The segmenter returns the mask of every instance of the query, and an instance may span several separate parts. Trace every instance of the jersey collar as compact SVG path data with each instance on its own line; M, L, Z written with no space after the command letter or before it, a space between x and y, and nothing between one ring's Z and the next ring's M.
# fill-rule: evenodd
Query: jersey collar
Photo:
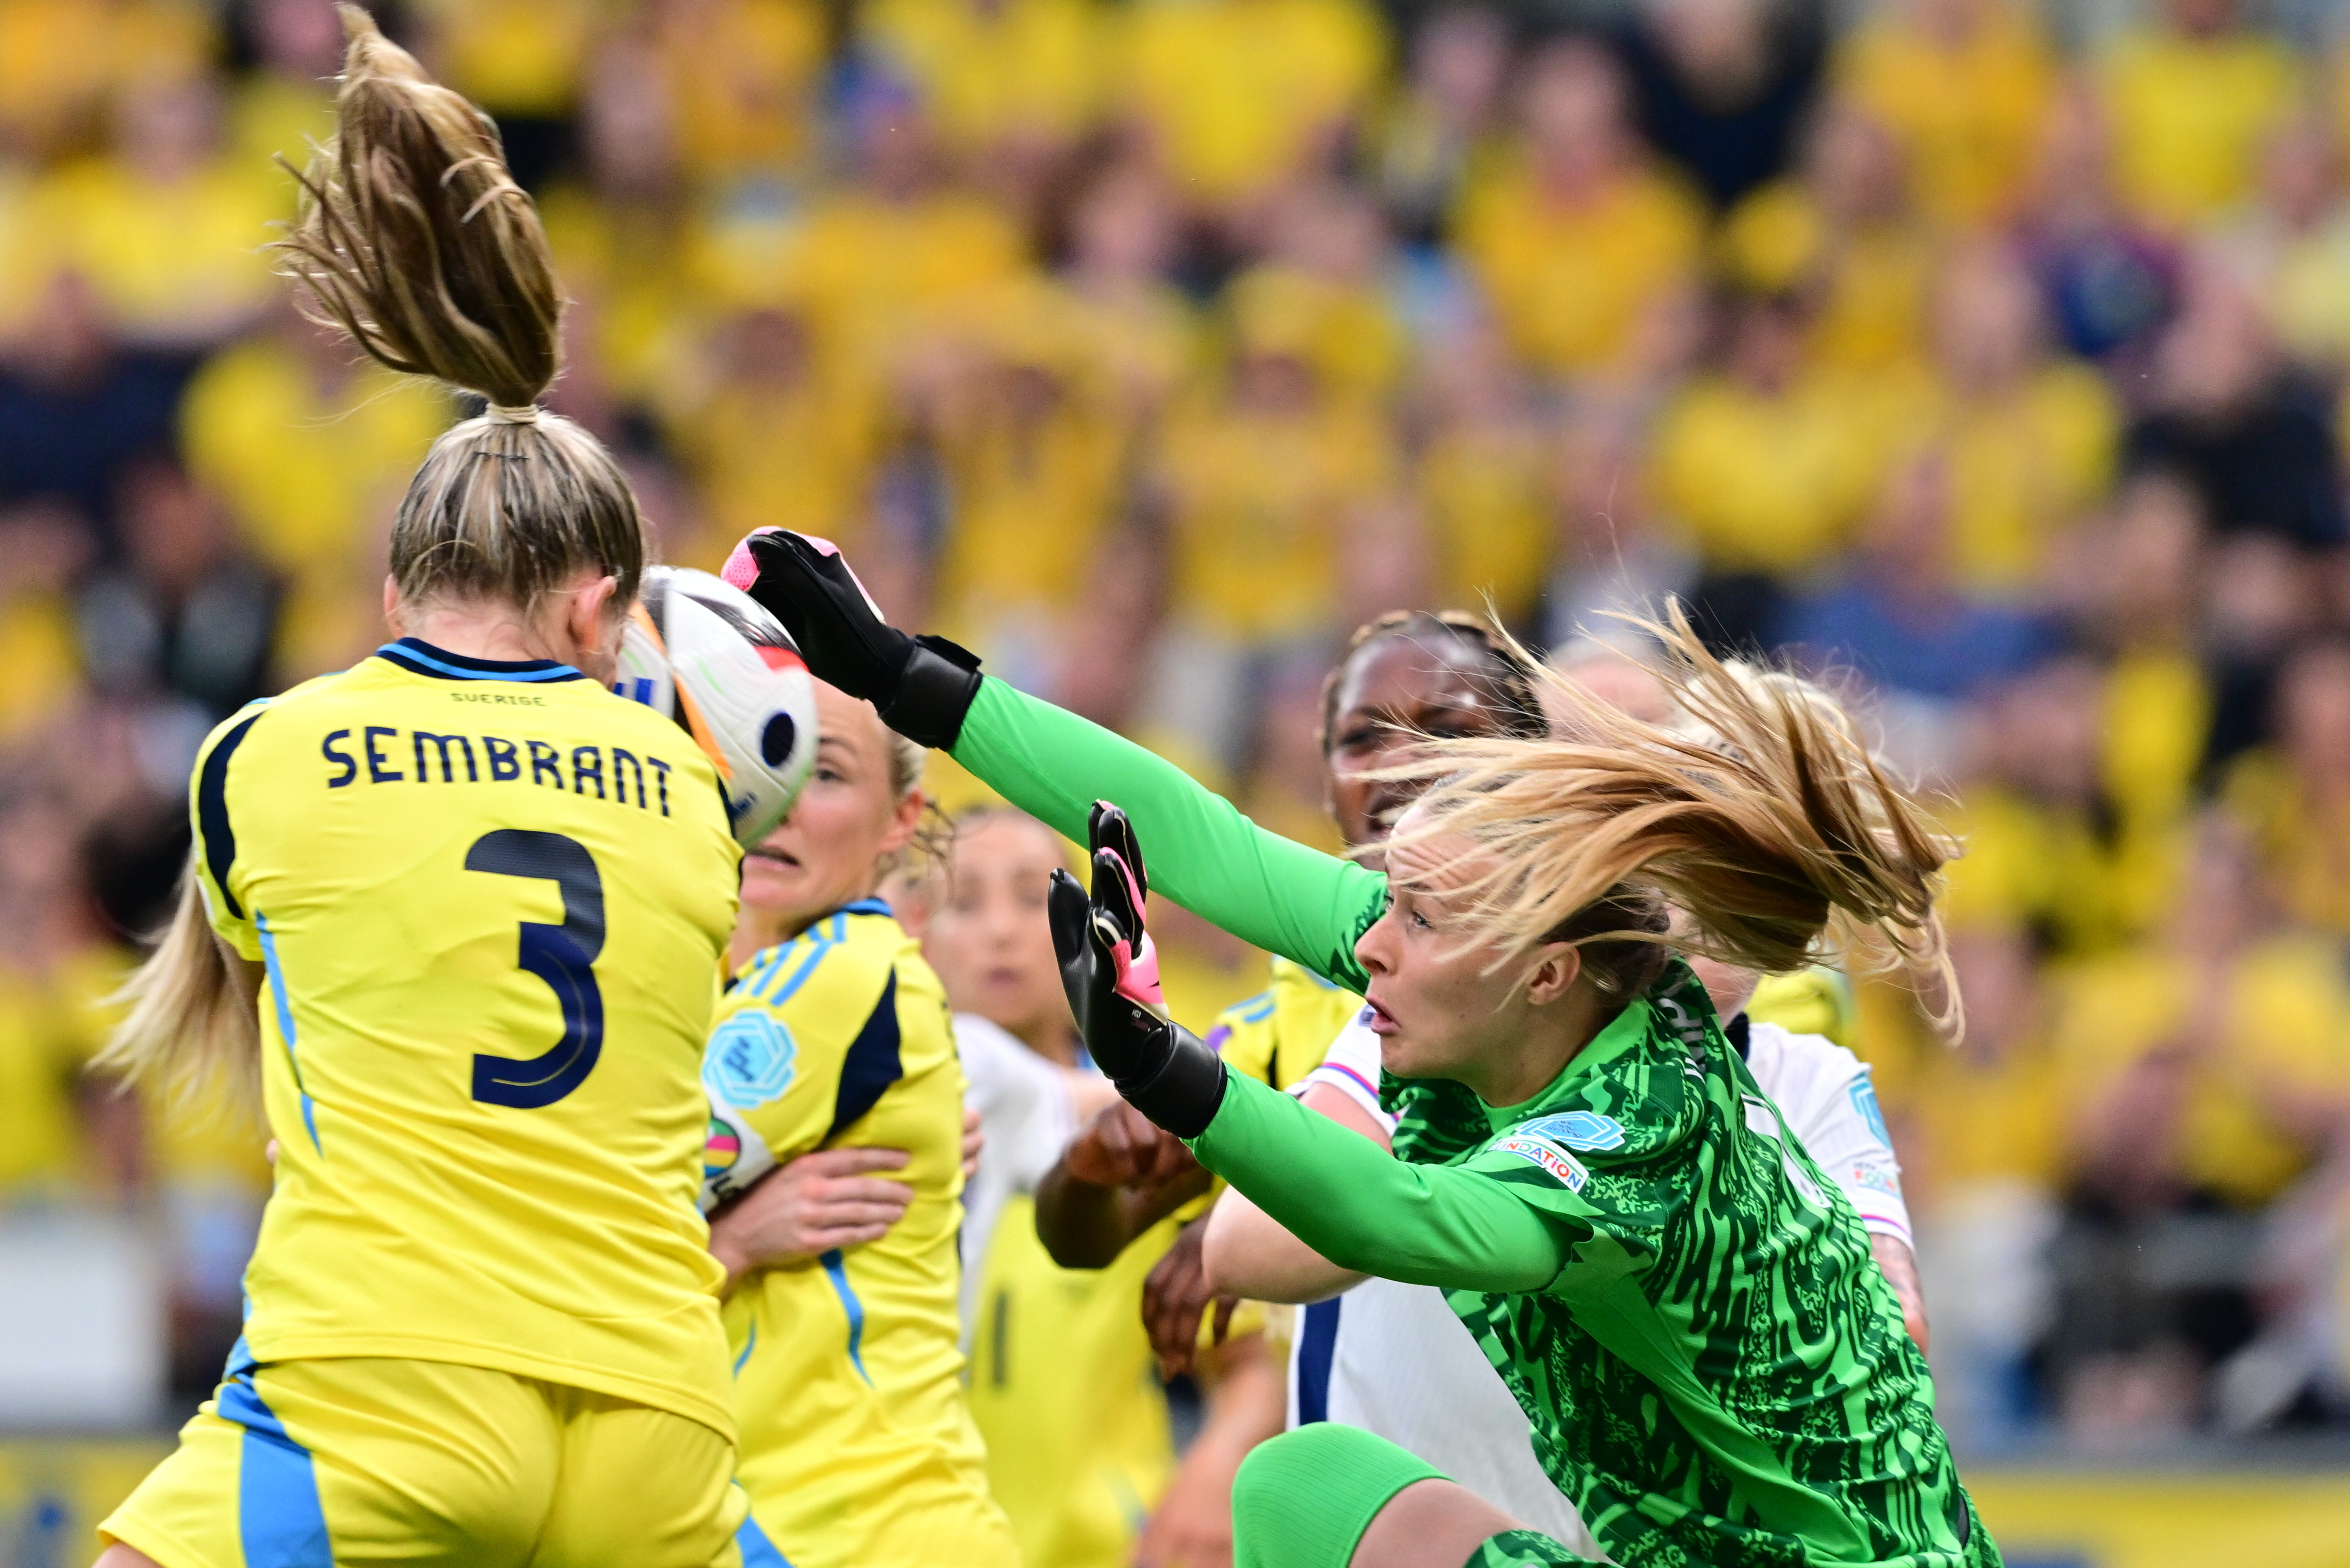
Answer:
M886 901L878 897L873 897L858 900L841 907L840 912L848 914L889 916L893 913Z
M1634 999L1579 1052L1568 1061L1558 1075L1530 1099L1511 1106L1482 1106L1492 1131L1498 1133L1510 1129L1563 1099L1610 1063L1640 1047L1650 1033L1654 1009L1650 1000L1645 996Z
M440 680L514 681L541 683L585 680L583 672L568 665L546 659L514 660L487 659L444 650L411 636L380 646L375 655L415 674Z

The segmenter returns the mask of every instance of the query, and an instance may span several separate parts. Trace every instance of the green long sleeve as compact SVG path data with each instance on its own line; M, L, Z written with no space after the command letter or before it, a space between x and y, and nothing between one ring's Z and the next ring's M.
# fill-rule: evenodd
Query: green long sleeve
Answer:
M1106 799L1124 810L1135 826L1152 888L1228 932L1299 963L1349 991L1360 992L1367 982L1353 955L1354 942L1386 906L1385 876L1258 828L1232 805L1157 755L1100 727L990 678L984 680L950 754L1015 805L1083 844L1092 802Z
M1408 1283L1505 1293L1540 1291L1551 1283L1566 1262L1565 1242L1542 1213L1493 1178L1460 1167L1418 1166L1396 1158L1375 1143L1305 1107L1293 1097L1233 1072L1215 1117L1191 1147L1199 1158L1319 1254L1342 1267Z

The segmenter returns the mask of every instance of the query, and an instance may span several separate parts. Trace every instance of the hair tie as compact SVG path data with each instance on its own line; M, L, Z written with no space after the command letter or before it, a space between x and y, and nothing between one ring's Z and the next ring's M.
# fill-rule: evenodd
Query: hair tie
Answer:
M521 425L536 424L542 410L537 405L508 406L491 402L486 406L485 414L493 422Z

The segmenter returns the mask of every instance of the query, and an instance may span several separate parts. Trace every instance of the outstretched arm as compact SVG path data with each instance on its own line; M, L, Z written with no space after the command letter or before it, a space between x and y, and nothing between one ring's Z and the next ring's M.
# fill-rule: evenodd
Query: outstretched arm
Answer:
M1259 828L1227 801L1202 787L1170 763L1119 736L993 679L983 680L951 749L953 758L1014 804L1078 842L1086 840L1088 813L1097 798L1117 803L1149 846L1152 888L1246 941L1291 959L1349 990L1360 991L1366 981L1353 956L1353 942L1385 906L1385 877Z
M827 541L771 527L748 535L726 565L723 576L782 620L815 677L874 703L887 725L921 744L941 748L1018 806L1076 839L1096 800L1114 801L1149 834L1164 895L1243 940L1283 955L1353 991L1363 988L1352 945L1385 905L1384 877L1259 830L1233 807L1150 753L1090 723L981 675L977 658L941 638L910 636L888 623L838 552Z
M1188 1141L1201 1162L1231 1183L1297 1240L1340 1269L1414 1283L1501 1293L1528 1293L1547 1287L1567 1262L1565 1241L1551 1221L1493 1178L1463 1168L1410 1165L1279 1092L1235 1074L1228 1075L1220 1105L1204 1132Z

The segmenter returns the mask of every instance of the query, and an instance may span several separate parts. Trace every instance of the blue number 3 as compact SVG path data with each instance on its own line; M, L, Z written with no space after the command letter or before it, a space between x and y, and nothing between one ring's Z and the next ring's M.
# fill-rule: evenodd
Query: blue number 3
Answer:
M470 847L464 864L467 870L556 882L561 893L565 918L561 925L520 921L517 967L541 979L555 992L561 1007L565 1032L548 1052L527 1061L481 1054L473 1056L473 1099L515 1108L540 1108L555 1104L581 1086L599 1058L604 1032L603 1000L591 967L606 939L604 903L598 870L588 849L570 836L546 832L505 828L484 835Z

